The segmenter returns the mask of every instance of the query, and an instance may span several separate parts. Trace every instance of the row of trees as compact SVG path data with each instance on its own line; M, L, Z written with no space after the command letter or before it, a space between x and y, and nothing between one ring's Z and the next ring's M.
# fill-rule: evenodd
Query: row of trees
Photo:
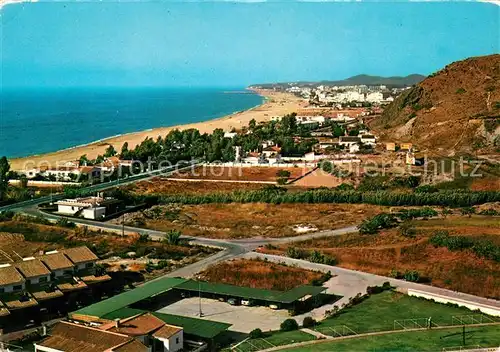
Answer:
M219 203L229 203L234 202L243 203L260 202L277 204L284 203L361 203L391 206L429 206L466 207L483 203L500 201L500 192L489 191L467 192L443 191L436 193L410 193L383 191L364 192L357 190L318 189L301 192L288 192L284 189L279 187L270 187L262 190L246 191L236 191L232 193L214 193L199 195L188 195L184 194L174 195L159 195L159 202L164 203L198 204Z
M147 138L133 149L129 149L128 143L124 143L119 154L122 159L146 161L150 159L157 161L167 160L174 163L180 160L189 160L193 158L203 158L209 162L219 161L226 162L235 160L235 146L241 147L243 153L262 149L261 141L270 141L281 147L282 156L301 155L312 150L312 146L317 143L317 140L311 139L296 141L292 136L310 136L310 131L313 127L298 124L295 113L284 116L280 121L271 121L267 123L257 123L254 119L238 134L232 138L224 137L223 129L216 129L210 134L206 133L202 134L197 129L177 130L171 130L165 138L159 137L155 140ZM103 157L117 155L116 151L110 146Z

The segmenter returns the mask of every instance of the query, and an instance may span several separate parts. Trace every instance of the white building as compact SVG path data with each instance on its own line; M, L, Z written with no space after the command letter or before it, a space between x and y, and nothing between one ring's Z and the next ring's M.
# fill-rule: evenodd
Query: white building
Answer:
M366 101L372 103L379 103L383 101L383 94L380 92L371 92L366 95Z
M91 219L101 219L105 217L107 213L108 206L115 204L119 202L118 200L112 198L92 197L86 197L84 198L66 199L59 201L55 203L58 207L58 213L64 215L74 216L78 216L82 215L84 218Z
M374 146L376 143L376 137L373 135L368 134L364 134L360 136L359 135L361 143L370 145Z
M339 145L349 147L354 144L358 144L362 141L361 140L359 137L353 136L340 136L339 139Z

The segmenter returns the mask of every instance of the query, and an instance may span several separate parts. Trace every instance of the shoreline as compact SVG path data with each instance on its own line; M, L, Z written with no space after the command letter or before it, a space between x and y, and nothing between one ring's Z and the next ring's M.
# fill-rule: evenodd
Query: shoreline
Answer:
M42 164L54 166L60 166L66 162L79 159L81 155L86 154L89 159L94 159L98 154L103 154L106 148L111 145L119 152L123 144L128 141L129 149L132 149L147 138L151 138L155 139L159 136L164 136L174 129L183 130L193 128L197 129L202 133L210 133L217 128L222 128L225 132L229 131L233 128L240 129L248 124L253 118L258 122L269 121L272 116L281 116L295 111L301 106L301 100L293 95L285 93L266 90L251 90L264 98L262 103L246 110L235 112L231 114L208 120L199 122L170 126L159 127L133 132L125 133L100 139L86 144L69 147L64 149L52 152L10 159L11 170L25 170L36 166Z

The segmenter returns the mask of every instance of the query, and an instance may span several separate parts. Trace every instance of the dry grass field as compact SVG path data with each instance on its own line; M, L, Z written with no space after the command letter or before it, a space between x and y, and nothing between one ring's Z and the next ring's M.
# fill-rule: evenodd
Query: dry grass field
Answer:
M304 284L309 284L314 280L318 280L322 277L322 273L285 265L259 260L239 259L220 263L210 267L201 273L201 279L211 282L230 284L240 286L264 289L271 289L285 291Z
M156 206L150 209L125 215L125 223L134 226L140 226L165 231L173 229L180 230L183 234L188 235L216 238L284 237L294 236L309 231L333 229L359 224L362 220L383 211L381 206L354 204L285 204L249 203L245 204L237 203L230 204L219 204Z
M444 219L419 220L411 222L418 233L414 238L403 237L398 229L383 230L379 235L367 235L353 234L329 238L317 239L293 243L295 247L310 250L314 249L336 257L341 267L388 276L393 269L402 272L409 270L417 270L421 276L431 279L432 285L487 297L500 298L500 263L479 257L469 250L463 250L451 251L444 247L435 247L428 242L429 237L437 230L446 230L452 235L459 235L489 239L500 245L500 232L498 228L499 217L477 216L470 217L454 215ZM288 245L282 245L274 249L264 248L258 250L275 254L285 254Z

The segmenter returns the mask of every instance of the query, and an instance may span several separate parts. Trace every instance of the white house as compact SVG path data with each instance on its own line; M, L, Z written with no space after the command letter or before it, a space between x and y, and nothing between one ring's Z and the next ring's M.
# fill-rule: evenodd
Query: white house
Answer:
M379 103L383 101L383 94L380 92L371 92L366 95L366 101L372 103Z
M179 327L170 325L165 325L161 328L153 333L153 337L163 342L165 352L175 352L181 350L183 347L184 342L183 335L183 329Z
M225 132L224 134L224 138L231 138L231 139L237 136L237 133L235 132Z
M376 138L374 135L364 134L360 136L360 139L361 143L365 144L372 145L372 146L376 144Z
M72 216L77 216L81 215L85 218L90 219L102 219L106 216L107 212L107 207L112 204L119 203L116 199L111 198L93 197L86 197L84 198L66 199L59 201L55 203L58 207L58 213L60 214Z
M358 144L362 141L361 140L359 137L355 136L340 136L339 139L339 145L348 147L354 144Z

